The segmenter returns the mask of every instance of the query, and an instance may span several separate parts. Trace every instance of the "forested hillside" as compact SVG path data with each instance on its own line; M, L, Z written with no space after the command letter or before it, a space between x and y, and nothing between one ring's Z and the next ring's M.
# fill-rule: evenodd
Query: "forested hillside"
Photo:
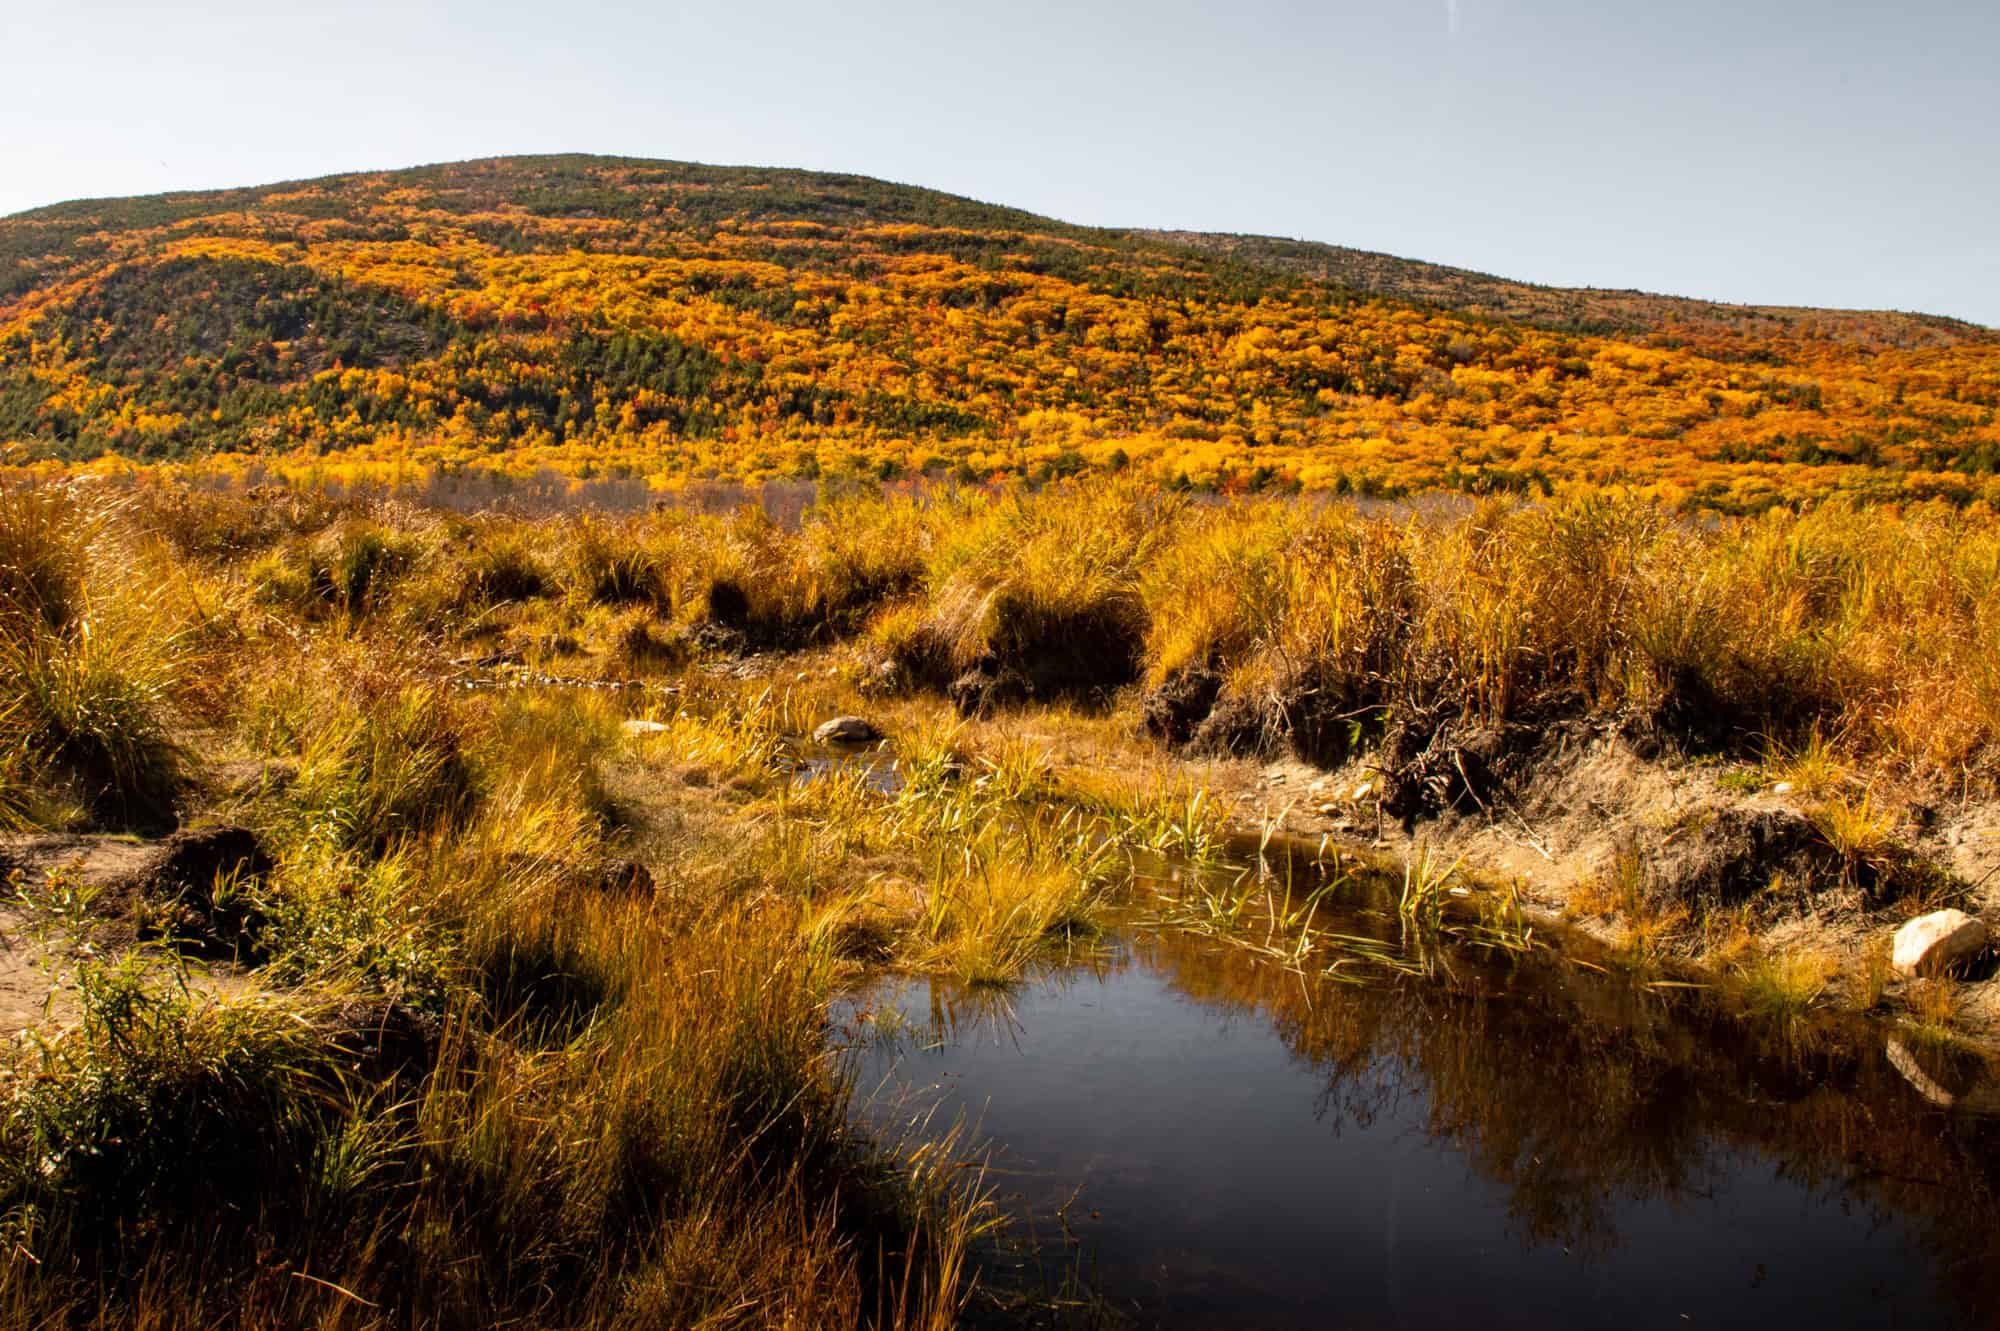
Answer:
M466 467L687 479L913 475L1043 478L1088 469L1131 469L1169 486L1403 494L1428 489L1546 492L1573 483L1634 485L1694 505L1740 510L1825 491L2000 500L2000 334L1923 316L1748 308L1610 292L1563 292L1349 250L1254 238L1090 229L863 177L580 156L500 159L211 193L71 203L0 220L0 461L16 466L143 463L354 478Z

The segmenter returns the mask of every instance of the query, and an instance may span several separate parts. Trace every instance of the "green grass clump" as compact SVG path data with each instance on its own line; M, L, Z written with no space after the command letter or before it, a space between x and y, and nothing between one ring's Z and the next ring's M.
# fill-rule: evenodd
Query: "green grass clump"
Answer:
M183 783L184 754L164 723L175 673L170 645L137 643L111 628L85 623L68 635L35 634L26 640L0 638L0 672L9 704L0 717L0 745L11 753L17 770L32 770L72 783L87 806L112 820L156 821L168 814Z
M60 490L41 490L0 485L0 780L5 818L19 823L34 805L76 804L101 820L152 823L168 818L184 781L185 756L167 723L182 664L176 629L157 612L129 548L111 538L117 506Z
M477 794L466 725L440 689L408 683L376 696L340 699L311 731L300 754L297 779L287 793L288 814L298 825L328 834L341 845L384 847L463 820L472 809Z
M60 634L84 613L85 584L92 545L101 528L106 514L64 491L11 484L0 486L0 624L16 635L36 629Z
M0 1130L0 1210L56 1227L73 1255L115 1245L120 1224L198 1221L223 1206L259 1209L265 1200L296 1191L307 1181L299 1176L336 1114L340 1052L294 1009L270 999L205 999L129 960L116 966L85 965L78 974L79 1022L72 1030L40 1043L16 1066Z
M383 604L394 584L417 563L421 551L418 537L370 518L355 517L315 536L293 542L262 557L249 569L249 578L260 600L304 613L327 611L353 616L363 615Z

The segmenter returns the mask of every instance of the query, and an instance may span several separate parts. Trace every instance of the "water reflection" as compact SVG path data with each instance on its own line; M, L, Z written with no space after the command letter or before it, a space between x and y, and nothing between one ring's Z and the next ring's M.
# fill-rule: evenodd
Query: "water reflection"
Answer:
M862 1087L886 1086L863 1111L884 1131L923 1106L939 1124L962 1114L989 1144L1006 1204L1067 1247L1085 1281L1138 1325L1181 1326L1952 1326L2000 1324L2000 1234L1992 1121L1938 1109L1897 1064L1923 1062L1933 1084L1978 1082L1983 1066L1943 1066L1933 1053L1901 1046L1893 1059L1871 1027L1838 1023L1753 1026L1702 994L1653 991L1569 965L1463 948L1431 979L1388 974L1366 987L1312 980L1220 942L1128 928L1082 963L1053 967L1010 992L892 979L859 1000L904 1028L853 1053Z

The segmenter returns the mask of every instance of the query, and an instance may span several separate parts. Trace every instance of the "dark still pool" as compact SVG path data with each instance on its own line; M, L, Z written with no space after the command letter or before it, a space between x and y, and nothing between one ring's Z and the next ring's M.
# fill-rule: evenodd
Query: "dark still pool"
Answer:
M992 1295L1086 1291L1089 1321L1174 1328L1955 1327L1994 1324L2000 1242L1993 1181L2000 1140L1988 1119L1928 1102L1879 1037L1796 1026L1764 1032L1693 999L1564 969L1456 957L1443 979L1399 975L1368 986L1309 979L1212 940L1137 932L1009 990L965 989L930 980L890 980L859 997L846 1015L861 1112L878 1136L937 1134L960 1122L1011 1225L983 1257Z

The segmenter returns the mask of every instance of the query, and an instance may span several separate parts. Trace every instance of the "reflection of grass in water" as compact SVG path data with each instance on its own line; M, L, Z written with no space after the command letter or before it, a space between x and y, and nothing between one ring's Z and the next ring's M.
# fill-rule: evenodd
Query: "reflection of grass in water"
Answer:
M1073 1226L1088 1180L1061 1180L1005 1162L1008 1143L983 1139L980 1124L959 1111L949 1124L939 1126L945 1097L942 1085L888 1071L876 1085L860 1087L856 1107L883 1142L884 1153L929 1180L956 1180L955 1204L968 1213L966 1259L978 1268L968 1313L972 1323L1067 1328L1115 1328L1130 1324L1090 1283L1084 1239ZM1059 994L1075 985L1102 981L1120 953L1097 947L1066 957L1044 954L1009 985L973 984L945 977L893 979L870 989L851 1028L861 1032L860 1044L902 1067L907 1059L947 1045L981 1043L1030 1048L1034 1038L1017 1013L1015 995L1026 987ZM1026 1195L1043 1184L1068 1188L1067 1196L1050 1208Z
M1425 849L1405 867L1401 882L1328 849L1303 864L1293 851L1270 857L1268 835L1254 867L1219 867L1151 880L1156 924L1219 941L1288 968L1356 984L1384 975L1426 976L1446 965L1450 948L1463 946L1523 954L1537 946L1515 886L1507 884L1470 888L1454 882L1462 861L1446 864ZM1333 918L1357 922L1370 912L1340 899L1357 891L1388 899L1380 914L1400 926L1393 939L1329 925ZM1267 868L1274 857L1280 867L1274 876Z

